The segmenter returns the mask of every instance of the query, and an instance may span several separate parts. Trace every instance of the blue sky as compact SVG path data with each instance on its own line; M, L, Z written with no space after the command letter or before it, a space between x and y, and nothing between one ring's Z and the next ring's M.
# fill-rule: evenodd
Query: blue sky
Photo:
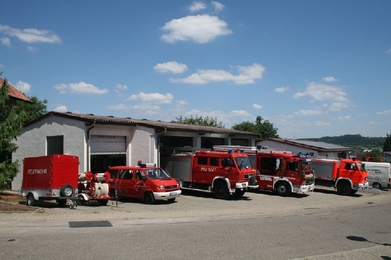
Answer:
M29 96L36 96L41 100L48 99L48 111L65 111L141 119L171 121L178 117L205 116L216 118L228 128L244 121L254 122L258 115L273 123L282 138L302 138L358 134L371 137L385 137L391 130L391 0L329 0L325 1L305 0L187 1L165 0L127 1L77 0L51 1L3 0L1 4L0 29L0 70L11 84Z

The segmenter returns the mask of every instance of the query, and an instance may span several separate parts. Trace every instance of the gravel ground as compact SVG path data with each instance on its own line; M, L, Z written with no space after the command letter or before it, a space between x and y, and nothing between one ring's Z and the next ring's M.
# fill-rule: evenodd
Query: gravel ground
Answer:
M31 212L37 210L37 208L35 207L27 207L26 205L25 198L19 196L17 193L8 191L0 191L0 212Z

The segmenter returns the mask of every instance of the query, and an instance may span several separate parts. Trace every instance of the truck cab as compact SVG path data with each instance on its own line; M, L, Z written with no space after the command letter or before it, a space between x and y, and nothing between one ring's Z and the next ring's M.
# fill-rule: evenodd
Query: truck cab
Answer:
M181 194L179 183L174 179L163 169L155 166L148 166L144 164L138 166L112 166L107 169L110 175L109 186L110 184L110 195L119 198L134 198L143 200L147 204L153 204L157 200L166 200L169 202L174 202L177 197Z
M313 171L310 170L307 160L294 154L272 153L259 152L256 157L257 173L257 178L260 189L271 190L275 193L281 196L287 196L293 193L299 193L299 194L313 191L315 187L314 179L315 177Z

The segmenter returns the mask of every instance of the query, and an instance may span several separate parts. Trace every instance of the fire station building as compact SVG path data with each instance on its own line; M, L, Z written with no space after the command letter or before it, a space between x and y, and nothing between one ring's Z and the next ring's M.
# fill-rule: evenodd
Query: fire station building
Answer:
M62 113L52 111L24 126L22 133L15 142L19 148L12 156L13 161L18 160L22 167L24 158L56 154L67 154L79 156L79 172L91 171L95 173L105 171L108 166L121 165L137 165L139 161L146 162L153 162L160 166L160 152L169 147L212 148L213 145L230 145L255 146L260 134L222 128L155 121L144 119L121 118L110 116L99 116L91 114ZM21 186L23 173L21 168L12 183L12 190L18 190Z

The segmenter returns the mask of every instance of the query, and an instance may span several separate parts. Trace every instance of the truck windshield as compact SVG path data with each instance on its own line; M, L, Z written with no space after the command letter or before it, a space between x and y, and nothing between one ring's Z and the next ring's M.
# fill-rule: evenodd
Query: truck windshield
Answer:
M235 160L239 168L240 169L244 169L242 168L248 169L253 168L250 160L248 157L236 157Z
M357 165L361 172L362 171L366 171L365 166L365 164L360 162L357 162Z
M149 179L164 179L171 178L169 174L162 169L147 169L149 170L145 170L146 174L147 175Z

